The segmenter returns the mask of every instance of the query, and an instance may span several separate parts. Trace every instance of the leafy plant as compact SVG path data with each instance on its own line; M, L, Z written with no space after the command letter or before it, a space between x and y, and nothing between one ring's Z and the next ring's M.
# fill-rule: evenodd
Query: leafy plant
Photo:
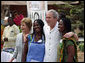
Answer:
M84 1L79 1L79 4L71 5L71 4L57 5L55 5L59 8L58 11L60 14L61 12L65 13L66 17L67 17L71 20L72 26L72 30L73 32L75 28L81 28L81 30L82 28L81 33L77 34L81 37L85 36L84 35ZM63 2L69 3L73 2L71 1L65 1ZM80 25L81 25L81 26L80 27ZM83 32L82 33L82 31L83 31Z
M79 46L80 51L84 52L84 43L80 43Z

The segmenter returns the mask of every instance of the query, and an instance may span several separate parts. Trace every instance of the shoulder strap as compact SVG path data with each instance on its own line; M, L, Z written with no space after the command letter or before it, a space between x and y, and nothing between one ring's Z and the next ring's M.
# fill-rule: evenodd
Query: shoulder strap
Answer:
M28 44L30 45L32 41L32 34L28 35Z

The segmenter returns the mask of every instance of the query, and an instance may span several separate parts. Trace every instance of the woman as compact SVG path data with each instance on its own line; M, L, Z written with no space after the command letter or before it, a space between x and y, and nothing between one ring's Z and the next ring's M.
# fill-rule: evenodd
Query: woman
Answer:
M75 38L74 34L71 38L64 38L64 35L69 32L71 32L71 24L70 20L66 18L62 18L59 22L59 31L62 33L63 39L60 50L60 60L59 58L60 62L77 62L77 47L76 42L74 36Z
M13 57L12 58L10 61L11 63L16 57L16 62L25 62L26 61L27 49L28 51L27 47L28 49L26 42L25 43L26 37L30 32L32 26L32 22L30 18L23 18L21 22L21 25L22 33L18 34L17 37L16 41L16 45Z
M29 35L28 38L28 50L26 62L43 62L43 60L45 52L45 36L43 30L44 23L43 22L41 19L36 19L33 24L33 34Z

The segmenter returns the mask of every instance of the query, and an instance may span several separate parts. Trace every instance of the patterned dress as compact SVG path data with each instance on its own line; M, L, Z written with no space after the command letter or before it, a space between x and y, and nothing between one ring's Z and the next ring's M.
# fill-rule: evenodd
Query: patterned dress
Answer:
M60 44L58 50L59 50L58 53L58 57L57 61L62 62L67 62L68 57L68 53L67 50L68 52L67 48L68 46L73 45L75 49L75 54L73 58L73 62L77 62L78 61L77 54L77 47L76 42L72 36L71 38L66 39L68 38L63 38L63 42L61 43ZM60 54L59 55L59 53L60 53Z

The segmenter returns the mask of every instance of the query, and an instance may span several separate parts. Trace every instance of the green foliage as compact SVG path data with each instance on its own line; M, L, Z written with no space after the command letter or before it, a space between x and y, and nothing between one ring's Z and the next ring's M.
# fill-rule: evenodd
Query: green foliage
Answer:
M84 52L84 43L80 43L79 46L80 51Z
M81 32L82 33L78 33L78 37L83 37L83 33Z
M72 31L74 31L74 29L78 28L77 27L77 24L73 23L75 24L71 24L72 29L71 27Z
M82 8L79 10L79 14L80 20L83 24L84 22L84 8Z
M73 9L70 10L70 14L77 14L77 10L73 8Z
M72 25L72 32L75 28L79 28L81 26L83 30L82 29L83 32L82 32L77 35L82 36L84 36L84 7L84 1L78 1L81 3L73 5L68 4L62 5L55 5L59 8L58 11L60 14L61 12L65 13L66 17L70 18ZM63 1L67 3L73 2L71 1Z
M21 26L18 26L21 34L22 31L20 27Z

